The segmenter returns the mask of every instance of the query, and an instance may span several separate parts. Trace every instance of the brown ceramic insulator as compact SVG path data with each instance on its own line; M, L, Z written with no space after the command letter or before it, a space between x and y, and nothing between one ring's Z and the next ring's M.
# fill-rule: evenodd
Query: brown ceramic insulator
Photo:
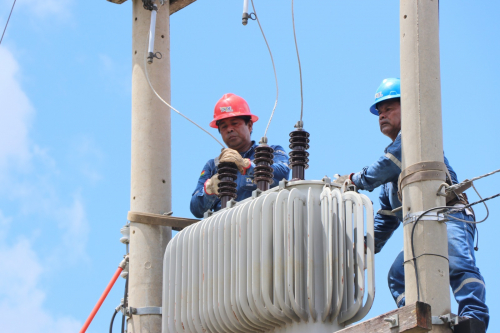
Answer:
M235 181L237 178L237 174L238 170L236 164L231 162L222 162L218 164L218 178L220 181L218 185L218 196L221 201L221 208L226 208L228 202L232 199L236 199L237 195L237 185Z
M256 166L254 168L254 182L256 183L259 190L264 191L268 190L270 187L270 185L273 181L273 169L271 166L273 163L274 154L273 156L274 149L265 144L261 144L255 148L255 157L253 162Z
M289 141L290 143L289 147L291 150L289 154L289 165L292 169L292 180L305 180L305 169L307 169L309 160L308 158L309 154L306 149L309 149L309 133L301 129L296 129L290 133L290 137Z

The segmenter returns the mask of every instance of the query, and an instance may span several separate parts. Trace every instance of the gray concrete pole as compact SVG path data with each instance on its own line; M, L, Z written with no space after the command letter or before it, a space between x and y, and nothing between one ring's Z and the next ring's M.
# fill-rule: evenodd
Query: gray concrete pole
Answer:
M437 161L443 163L443 149L441 103L439 35L439 0L400 0L400 19L402 115L402 170L419 162ZM420 300L431 305L433 316L451 313L449 286L449 265L447 260L448 254L446 225L441 222L425 220L418 223L415 231L414 240L415 256L421 256L417 259L420 293ZM403 190L403 215L420 212L439 206L445 206L445 197L435 195L443 180L424 180L407 185ZM405 288L406 304L414 303L418 299L411 244L412 222L404 226L405 278ZM434 325L432 332L449 332L450 330L443 325Z
M170 110L154 95L147 82L145 74L144 61L147 51L151 12L144 9L142 0L133 0L132 87L132 138L131 161L131 211L147 213L162 214L171 211L171 157ZM171 237L171 228L131 222L130 235L129 294L129 307L162 307L162 262L165 249ZM157 91L166 101L170 102L170 46L169 23L169 1L165 1L165 5L159 6L156 29L155 50L161 52L163 58L154 60L153 64L148 65L148 72L152 83ZM161 315L134 315L128 320L127 331L137 333L149 332L161 333Z

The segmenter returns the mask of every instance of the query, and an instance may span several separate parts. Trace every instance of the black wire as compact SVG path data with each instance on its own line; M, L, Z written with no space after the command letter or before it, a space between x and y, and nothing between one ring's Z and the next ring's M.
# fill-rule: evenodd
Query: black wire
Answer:
M431 211L440 209L449 211L449 213L452 213L464 210L472 206L492 199L500 196L500 193L480 200L464 206L457 209L451 206L447 206L435 207L428 210L419 215L414 224L412 228L411 237L411 241L412 259L414 263L414 267L416 280L417 290L417 298L420 302L419 282L418 273L415 254L414 247L414 232L417 224L420 219L426 214ZM477 232L478 237L477 236L476 247L477 249L477 242L479 236ZM477 227L476 230L477 231Z
M0 40L0 45L2 41L7 28L8 24L10 20L11 16L12 13L17 0L14 0L9 16L4 29L2 36Z
M414 239L413 241L414 233L415 229L418 222L424 215L431 211L439 209L446 209L450 207L446 207L440 206L442 207L436 207L429 209L418 216L412 228L411 236L410 241L411 239L411 244L412 256L414 264L415 275L416 279L417 293L417 297L418 301L420 301L419 282L418 272L417 267L415 254L414 247Z
M497 194L489 197L488 197L472 203L464 206L462 209L465 209L477 204L487 201L500 196L500 193Z
M124 297L123 306L124 312L123 310L122 320L121 333L124 333L125 331L125 326L126 310L128 306L128 298L127 300L128 292L128 286L129 276L127 273L127 276L125 286Z
M116 315L118 312L119 311L115 309L112 317L111 320L109 331L109 333L112 333L114 320L116 316Z

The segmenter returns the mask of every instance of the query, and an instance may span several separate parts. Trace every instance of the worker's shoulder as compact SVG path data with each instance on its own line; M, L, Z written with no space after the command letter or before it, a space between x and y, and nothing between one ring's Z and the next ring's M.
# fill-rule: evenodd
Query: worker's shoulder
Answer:
M275 153L281 153L285 155L286 155L286 152L284 148L280 145L270 145L271 149L272 147Z
M215 168L218 163L218 157L210 159L205 163L204 169L210 169L210 170Z

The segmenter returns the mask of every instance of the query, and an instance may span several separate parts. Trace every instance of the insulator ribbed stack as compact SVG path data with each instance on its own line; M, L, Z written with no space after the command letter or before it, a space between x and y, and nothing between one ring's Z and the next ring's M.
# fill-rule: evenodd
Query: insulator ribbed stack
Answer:
M308 158L309 154L306 149L309 149L309 138L310 134L306 131L300 128L291 132L289 141L290 143L289 147L291 150L289 154L289 164L292 169L292 180L304 180L305 176L305 169L307 169L309 160Z
M221 162L218 166L218 178L220 181L218 185L218 189L219 193L218 196L221 200L221 208L225 208L228 202L232 199L236 199L237 195L236 183L237 175L238 170L236 164L231 162Z
M254 181L257 185L258 189L265 191L269 189L273 181L273 169L271 166L273 163L274 154L273 156L274 149L269 146L264 144L260 144L259 146L255 148L255 157L254 161L255 165L254 172Z

